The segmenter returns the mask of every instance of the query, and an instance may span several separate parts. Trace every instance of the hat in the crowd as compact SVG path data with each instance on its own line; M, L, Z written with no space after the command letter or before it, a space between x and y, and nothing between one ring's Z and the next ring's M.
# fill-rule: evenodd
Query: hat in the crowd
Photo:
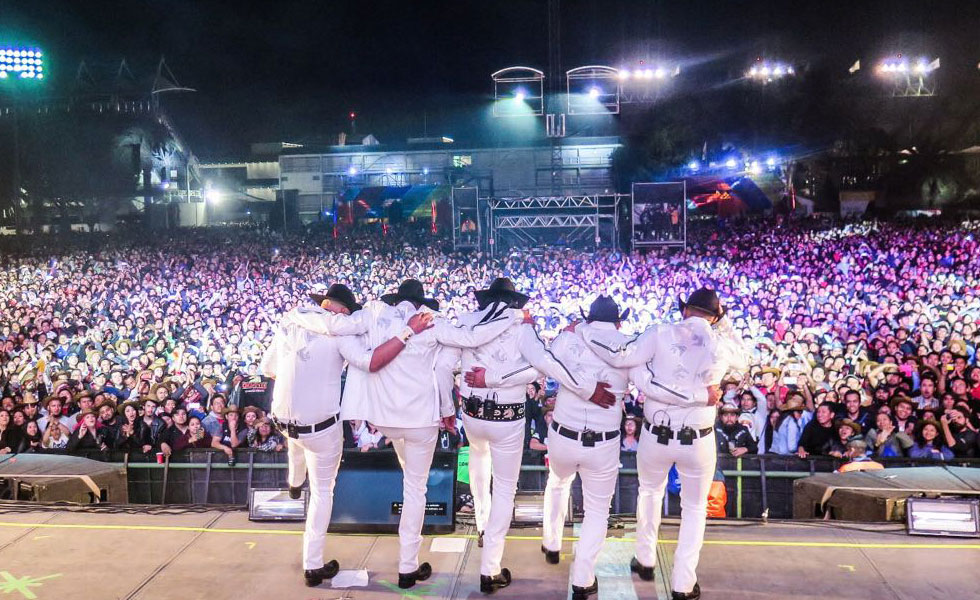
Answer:
M898 365L890 363L883 366L882 372L887 375L888 374L899 374L900 372Z
M222 411L222 415L226 415L230 413L238 413L241 417L242 411L235 405L229 405Z
M250 412L254 412L259 419L264 418L265 414L263 410L253 405L249 405L241 409L241 413L243 416Z
M333 283L325 293L311 292L309 296L319 307L325 299L333 300L342 304L352 313L362 308L362 305L357 302L355 297L351 290L345 285L340 283Z
M920 420L916 423L917 431L921 431L926 425L933 425L942 436L942 428L939 422L932 418L927 418Z
M740 408L734 404L729 403L725 403L720 406L719 412L720 414L731 413L740 413Z
M150 368L153 369L160 367L163 368L167 366L167 360L163 357L158 357L151 363Z
M80 401L83 397L90 397L94 398L96 392L92 390L84 390L80 392L75 394L74 394L73 398L76 403Z
M421 282L415 279L408 279L400 284L396 292L382 295L381 300L389 305L394 306L403 301L408 301L417 304L426 306L434 311L438 311L439 305L436 300L429 298L425 298L423 286Z
M84 416L91 414L97 417L98 419L98 415L97 411L91 408L81 409L75 416L77 421L81 421Z
M789 398L779 410L782 412L797 411L801 411L806 410L805 403L801 398L795 396L790 398Z
M725 386L730 384L737 385L740 383L740 379L731 375L727 375L729 376L724 377L721 382L721 386Z
M517 308L523 308L525 304L529 301L529 296L518 292L510 279L505 277L500 277L493 280L487 289L479 290L474 290L473 294L478 304L479 309L484 309L493 302L502 302Z
M35 405L39 404L39 400L36 397L32 396L29 398L23 399L17 404L15 406L16 409L22 409L29 405Z
M679 303L679 307L682 312L685 308L690 307L709 314L719 318L724 317L725 311L721 304L716 291L703 287L690 294L686 302L682 300L678 297Z
M140 410L142 405L140 401L134 400L128 400L118 405L116 410L119 415L124 415L125 409L128 406L132 406L138 413Z
M96 412L100 411L103 406L110 406L114 412L117 408L116 402L109 397L104 396L99 400L93 408Z
M158 406L161 404L156 398L148 396L144 396L139 398L138 402L141 408L148 402L152 402L154 404Z
M53 382L70 379L70 372L66 371L59 371L54 373L51 378Z
M760 374L771 374L777 377L781 376L781 370L777 367L764 367L760 372Z
M54 400L65 401L62 397L56 394L51 394L42 399L40 403L43 409L47 412L49 403Z
M906 395L902 394L898 394L893 397L889 403L892 409L896 409L898 405L902 403L906 403L910 405L914 410L915 406L915 402L911 398Z
M849 418L845 418L839 420L836 424L836 428L838 429L842 426L847 426L851 428L855 435L859 435L862 433L862 429L861 425Z
M630 312L629 307L621 313L617 304L610 296L600 295L591 303L588 315L580 309L580 312L587 321L595 321L602 322L617 323L627 318Z
M748 412L741 412L738 417L737 421L740 423L746 423L754 426L755 421L753 415Z
M164 383L156 383L151 386L149 390L149 395L154 398L157 390L162 388L167 390L169 396L172 392L169 386Z
M201 382L201 386L209 384L217 386L216 385L218 384L218 380L213 378L202 378Z

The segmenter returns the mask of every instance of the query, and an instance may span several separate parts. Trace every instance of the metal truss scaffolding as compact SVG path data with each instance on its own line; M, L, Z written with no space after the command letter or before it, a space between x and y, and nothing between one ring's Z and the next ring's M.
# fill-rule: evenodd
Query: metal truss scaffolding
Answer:
M489 244L492 253L496 254L512 247L545 246L618 247L619 227L617 217L619 203L630 196L619 194L598 194L594 195L508 198L491 198L487 200L490 208L490 220Z

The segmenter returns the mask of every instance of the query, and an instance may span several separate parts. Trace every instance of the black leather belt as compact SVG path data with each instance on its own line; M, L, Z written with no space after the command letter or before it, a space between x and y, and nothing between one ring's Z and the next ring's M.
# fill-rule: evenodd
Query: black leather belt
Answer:
M314 425L299 425L292 423L284 423L275 418L272 419L274 425L285 435L296 440L299 436L323 431L338 422L338 414L331 417Z
M517 421L525 418L526 410L526 403L497 404L494 400L483 399L477 396L471 396L464 400L464 412L470 417L482 420L493 421Z
M594 446L597 441L605 441L614 439L620 435L620 430L601 432L595 432L588 430L581 432L567 428L552 420L551 428L561 436L581 442L585 446L589 447Z
M706 437L714 432L714 428L709 426L701 429L696 429L689 427L684 427L679 430L674 430L664 425L653 425L649 420L644 420L643 426L647 431L656 436L659 443L666 444L668 440L676 438L680 440L683 444L688 444L694 439Z

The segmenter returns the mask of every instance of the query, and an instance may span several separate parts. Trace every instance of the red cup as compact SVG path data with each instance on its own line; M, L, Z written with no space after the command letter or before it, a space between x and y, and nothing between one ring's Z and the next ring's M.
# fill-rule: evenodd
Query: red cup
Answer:
M158 452L156 453L157 463L160 464L164 464L165 460L165 456L163 452Z

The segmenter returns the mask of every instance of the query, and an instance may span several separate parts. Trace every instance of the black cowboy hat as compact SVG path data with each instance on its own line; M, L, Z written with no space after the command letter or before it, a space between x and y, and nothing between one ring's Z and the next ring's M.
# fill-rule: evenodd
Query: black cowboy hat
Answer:
M481 310L485 308L493 302L499 301L520 309L529 301L529 296L517 292L513 283L509 278L503 277L495 279L486 290L475 290L473 293Z
M703 287L690 294L686 303L678 297L679 303L679 307L682 312L686 307L690 307L714 316L719 319L725 315L725 310L721 305L719 297L715 291L707 288Z
M361 304L357 303L355 297L351 291L346 285L338 283L333 283L325 293L310 292L309 296L319 307L325 299L330 299L338 302L345 306L352 313L362 308Z
M602 322L617 323L626 319L631 311L628 308L620 314L618 306L614 300L608 296L601 295L592 302L588 315L580 309L582 316L588 321L597 321Z
M438 301L429 298L425 298L423 286L421 282L415 279L408 279L400 284L396 292L387 294L381 296L382 301L392 306L396 305L402 301L408 301L420 305L424 305L437 312L439 306Z

